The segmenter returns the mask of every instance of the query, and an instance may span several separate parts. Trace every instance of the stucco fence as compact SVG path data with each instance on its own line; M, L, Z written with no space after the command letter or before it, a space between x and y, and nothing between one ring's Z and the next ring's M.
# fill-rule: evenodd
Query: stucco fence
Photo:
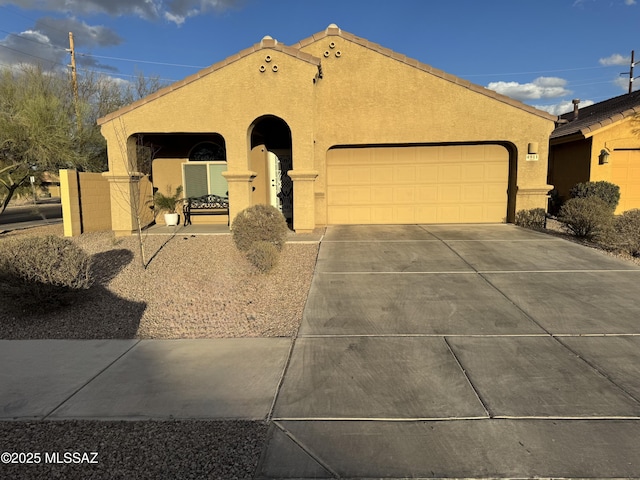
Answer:
M89 232L106 231L111 230L111 207L109 183L107 178L103 177L101 173L78 172L71 169L61 169L59 173L60 177L60 194L62 206L64 236L78 236L82 233Z

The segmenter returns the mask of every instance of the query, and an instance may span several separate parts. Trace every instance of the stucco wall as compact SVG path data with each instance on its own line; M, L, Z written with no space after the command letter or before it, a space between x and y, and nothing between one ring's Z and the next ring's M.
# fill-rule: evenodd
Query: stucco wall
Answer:
M481 93L464 81L443 73L431 74L415 61L407 62L401 55L381 52L337 35L320 36L305 42L299 52L278 48L270 41L242 52L209 69L175 84L104 120L101 129L109 144L110 172L117 176L131 173L131 145L126 146L126 139L137 133L216 132L223 136L226 145L231 216L253 203L251 182L257 173L251 166L250 133L252 124L262 116L273 115L283 120L291 130L293 167L290 176L294 182L294 229L305 232L326 222L326 154L331 147L341 145L493 143L507 146L512 157L512 192L517 192L513 210L546 206L548 142L554 123L549 115L532 113L528 107L515 105L492 92ZM538 161L525 161L529 143L537 144ZM161 188L163 183L154 173L154 184ZM321 59L321 79L317 62L313 57ZM123 221L119 229L127 230L127 222ZM256 198L264 196L257 188Z
M317 91L316 118L330 120L317 123L315 138L315 170L326 172L326 153L330 147L338 145L389 144L437 144L463 142L477 142L512 143L515 147L513 153L517 167L517 189L521 195L516 201L516 209L546 206L547 177L548 138L555 125L549 118L544 118L477 92L459 84L429 73L366 47L351 42L339 36L329 36L305 46L303 50L323 59L323 79L318 82ZM324 175L319 175L315 187L319 223L324 223L323 213L326 209L326 187ZM526 161L527 145L534 142L538 144L538 161Z
M63 227L65 236L77 236L83 233L112 230L111 213L110 191L108 180L99 173L79 172L64 168L60 173L61 199L63 210Z

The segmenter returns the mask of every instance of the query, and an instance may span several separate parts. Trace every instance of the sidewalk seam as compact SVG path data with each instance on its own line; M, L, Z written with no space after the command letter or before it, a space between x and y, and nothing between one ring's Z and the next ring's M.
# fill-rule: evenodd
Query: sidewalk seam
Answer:
M97 373L84 383L56 406L48 413L46 415L42 416L41 420L45 420L52 415L66 403L78 393L91 383L98 377L127 354L141 342L141 339L137 339L137 341Z

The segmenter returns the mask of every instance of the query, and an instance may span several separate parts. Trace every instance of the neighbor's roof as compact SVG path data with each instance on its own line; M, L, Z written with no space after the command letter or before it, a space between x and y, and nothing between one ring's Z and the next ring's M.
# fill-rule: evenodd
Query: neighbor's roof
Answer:
M555 139L575 135L586 137L591 133L606 126L640 112L640 90L634 92L616 97L579 109L577 120L572 120L574 113L571 112L564 114L559 118L570 122L559 126L552 132L550 139Z
M360 37L341 30L337 25L331 24L326 29L298 42L292 46L286 46L267 36L259 43L228 58L158 91L133 103L98 119L98 124L101 125L124 114L186 85L225 66L262 49L268 48L277 50L318 66L320 74L322 73L321 59L300 50L306 46L328 36L339 36L347 40L418 69L473 91L520 109L549 120L556 121L558 117L493 91L437 69Z

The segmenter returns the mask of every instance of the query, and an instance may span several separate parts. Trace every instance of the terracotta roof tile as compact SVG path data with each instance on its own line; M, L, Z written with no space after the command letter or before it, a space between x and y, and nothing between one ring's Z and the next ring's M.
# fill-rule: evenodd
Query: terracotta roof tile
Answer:
M551 139L557 139L577 134L585 136L601 128L640 112L640 90L616 97L582 108L578 109L578 118L573 120L573 111L560 116L561 119L570 122L559 125L551 134Z

